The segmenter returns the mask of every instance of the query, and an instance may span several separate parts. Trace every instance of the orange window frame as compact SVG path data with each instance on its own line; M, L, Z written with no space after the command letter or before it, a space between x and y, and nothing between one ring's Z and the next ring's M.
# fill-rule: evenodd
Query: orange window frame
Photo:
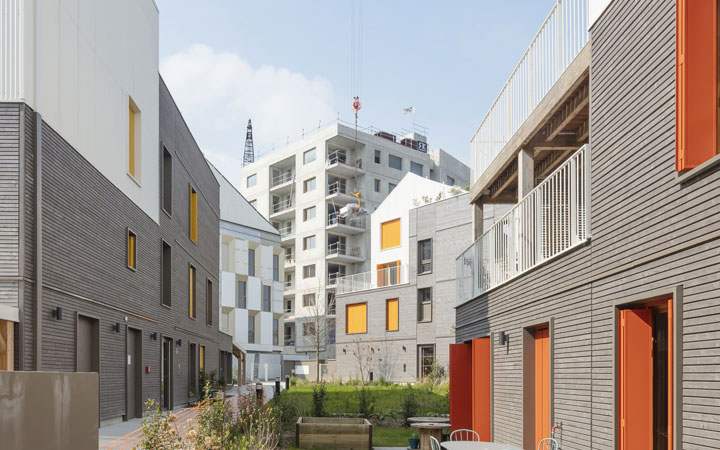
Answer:
M718 13L717 0L678 0L676 11L676 163L676 170L683 171L694 168L718 154L718 109L719 105L718 90Z
M541 440L550 436L550 337L548 328L542 328L535 331L534 353L535 393L535 448Z
M386 331L399 331L399 301L398 297L393 299L386 299Z

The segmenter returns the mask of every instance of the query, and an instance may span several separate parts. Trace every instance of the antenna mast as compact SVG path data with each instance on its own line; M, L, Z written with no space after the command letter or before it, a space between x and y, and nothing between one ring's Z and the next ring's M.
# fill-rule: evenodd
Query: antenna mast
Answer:
M254 150L252 129L251 118L248 121L246 137L244 153L243 160L243 167L253 163L254 161Z

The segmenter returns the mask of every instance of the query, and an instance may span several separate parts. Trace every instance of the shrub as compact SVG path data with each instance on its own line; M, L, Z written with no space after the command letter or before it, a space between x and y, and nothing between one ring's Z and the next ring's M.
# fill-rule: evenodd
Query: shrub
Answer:
M179 435L176 424L176 417L170 413L163 415L158 404L150 398L145 404L147 411L147 415L142 421L142 438L136 449L149 450L163 449L170 450L182 450L187 448L183 441Z
M408 387L406 392L402 399L401 408L401 416L406 425L409 425L408 418L417 416L419 406L416 395L412 388L413 387Z
M373 414L375 406L374 401L372 394L369 389L363 387L359 391L359 402L358 411L360 416L367 419Z
M326 386L322 383L318 385L313 387L313 393L312 397L313 401L313 417L325 417Z

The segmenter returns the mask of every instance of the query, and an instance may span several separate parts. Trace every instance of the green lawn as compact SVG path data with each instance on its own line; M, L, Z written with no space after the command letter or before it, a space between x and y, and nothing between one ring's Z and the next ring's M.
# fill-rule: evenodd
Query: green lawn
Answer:
M380 427L373 426L372 432L373 436L373 446L378 447L408 447L409 444L408 439L411 437L412 433L418 430L411 428L389 427Z

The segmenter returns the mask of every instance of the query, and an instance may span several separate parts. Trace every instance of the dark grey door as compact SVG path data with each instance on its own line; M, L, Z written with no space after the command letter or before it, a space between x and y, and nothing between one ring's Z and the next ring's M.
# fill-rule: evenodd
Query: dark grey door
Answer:
M190 344L189 347L189 393L192 398L198 393L198 385L197 354L197 344Z
M162 364L161 383L162 405L164 409L172 409L172 402L171 395L172 389L171 385L172 375L172 357L173 343L171 338L163 338L162 353Z
M77 329L76 354L76 370L79 372L99 372L99 351L98 326L97 319L93 319L85 316L78 316Z
M127 336L127 407L126 419L130 419L142 416L142 366L141 343L141 336L139 330L129 328Z

